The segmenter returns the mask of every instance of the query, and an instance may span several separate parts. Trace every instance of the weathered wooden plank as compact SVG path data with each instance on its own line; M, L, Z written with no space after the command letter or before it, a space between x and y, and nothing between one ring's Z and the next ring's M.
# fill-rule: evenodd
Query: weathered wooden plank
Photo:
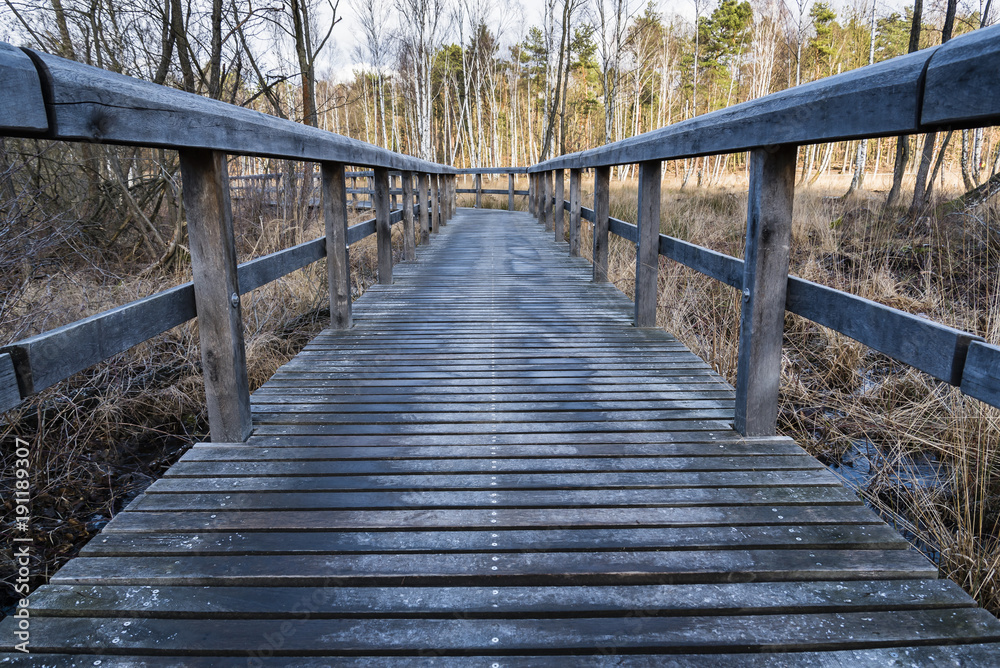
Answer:
M378 268L378 279L380 285L391 285L393 266L391 238L390 205L388 199L388 172L383 168L375 168L374 173L375 191L373 199L376 216L376 225Z
M327 260L327 275L331 317L330 326L335 329L347 329L352 326L351 307L351 290L347 219L344 168L343 163L323 163L321 167L322 177L322 196L323 210L326 233L325 241Z
M20 404L22 399L19 389L16 375L14 365L9 354L5 353L0 353L0 413L14 408Z
M474 188L476 196L475 199L475 208L479 209L482 208L482 184L481 173L477 172L474 176Z
M347 228L347 241L350 246L376 233L376 219L373 218L351 226Z
M475 167L473 168L456 168L453 173L458 175L479 174L527 174L527 167L507 167L491 168Z
M3 86L4 93L0 98L0 129L6 135L41 133L48 130L47 114L42 91L42 87L38 72L30 57L25 53L9 44L0 41L0 80Z
M452 168L396 153L356 140L205 97L143 81L37 51L29 51L33 60L42 68L51 90L52 125L46 136L57 139L178 148L207 149L224 152L314 161L337 161L351 164L437 173L450 172Z
M758 149L751 153L746 242L736 392L735 429L747 437L775 435L781 367L781 352L790 248L795 171L797 150L795 146L784 146L773 149Z
M554 228L554 195L553 172L547 171L542 174L543 186L543 198L544 218L545 230L551 232Z
M565 209L565 173L563 169L554 170L554 200L553 204L554 230L554 235L556 243L561 243L565 241L564 223L565 219L564 213Z
M742 260L662 234L659 237L659 253L696 271L738 289L742 289L744 272Z
M963 393L996 407L1000 407L1000 347L989 345L981 341L973 341L969 347L962 377L961 388Z
M194 289L197 307L202 364L206 393L206 403L212 439L217 442L245 441L252 431L249 390L239 293L235 244L225 155L217 152L188 149L180 152L184 205L186 210Z
M508 176L508 211L514 211L515 180L514 174L510 173Z
M595 167L594 172L594 205L593 254L593 282L609 282L608 271L608 259L609 255L608 239L609 223L610 169L606 167Z
M529 183L528 194L528 211L531 215L535 215L535 190L537 175L533 174L529 174L528 179Z
M420 229L420 245L428 244L430 239L430 204L428 176L425 172L418 172L417 177L418 200L419 204L418 209Z
M504 195L508 194L508 189L492 189L484 188L479 191L482 194ZM466 189L456 189L455 192L459 194L474 194L478 191L473 188L468 188Z
M582 170L578 169L570 169L570 176L569 225L569 236L570 256L577 257L580 255L580 235L581 213L581 180Z
M436 174L430 173L429 177L431 185L430 194L430 204L429 209L431 213L431 233L438 234L442 225L441 216L440 193L439 177Z
M659 258L661 164L658 160L639 164L638 205L638 235L636 257L634 323L636 327L655 327L658 302L658 280Z
M935 47L815 81L697 117L605 146L551 159L528 168L532 172L563 168L586 168L744 151L770 145L801 144L915 133L919 130L924 69L936 51Z
M996 73L1000 70L1000 26L991 26L962 35L949 41L934 52L927 66L920 116L922 129L961 127L980 127L1000 123L1000 90L998 90Z
M416 258L416 243L414 225L413 177L412 172L405 171L402 175L402 196L403 204L402 211L403 233L404 260L413 262Z

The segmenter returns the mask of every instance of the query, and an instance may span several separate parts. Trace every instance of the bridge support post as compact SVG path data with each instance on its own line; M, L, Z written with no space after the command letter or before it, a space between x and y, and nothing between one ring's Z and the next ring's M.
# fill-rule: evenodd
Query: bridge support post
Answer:
M475 208L482 208L482 176L479 172L474 175L475 201Z
M430 204L430 200L428 192L428 174L420 172L417 177L417 184L419 196L420 241L421 245L429 243L430 233L430 216L429 212Z
M252 431L250 402L232 214L225 153L198 149L182 149L179 154L182 174L184 204L187 214L189 241L210 432L213 442L244 442Z
M343 163L321 163L322 189L321 197L326 233L327 269L331 317L331 327L335 329L346 329L352 327L349 254L347 238L346 186L345 169Z
M413 173L408 171L402 171L401 176L402 202L403 216L403 239L404 259L407 261L415 261L415 240L413 194Z
M545 181L546 181L544 173L538 173L536 176L536 216L539 224L544 225L546 220L545 211Z
M581 197L581 169L570 169L570 186L569 245L570 256L580 256L580 251Z
M431 232L438 235L441 223L440 217L441 213L439 194L439 176L436 174L430 174L431 186L431 200L429 209L432 215L431 222Z
M774 148L756 149L751 153L748 213L736 389L735 429L745 436L770 436L775 434L781 366L781 353L793 207L796 149L795 145L785 145Z
M656 322L659 252L661 173L661 161L656 160L639 163L638 204L638 240L636 252L635 297L635 312L634 323L636 327L655 327Z
M374 190L373 199L375 211L379 285L392 285L391 215L389 191L389 181L388 170L384 168L374 167Z
M599 166L594 168L594 213L593 246L593 281L598 282L608 282L609 202L610 166Z
M551 232L554 226L553 196L554 192L553 175L553 171L546 171L543 174L544 187L543 185L544 198L543 203L545 230Z
M531 215L535 215L535 182L536 174L528 173L528 194L527 205L528 211Z
M454 217L457 210L457 175L448 175L448 200L449 212L448 216L449 220Z
M514 211L514 202L515 178L513 173L508 173L508 211Z
M554 170L554 198L553 209L554 233L555 241L561 243L565 241L564 223L565 217L564 215L565 187L564 169Z
M395 211L398 207L398 203L397 196L395 192L396 189L395 185L396 181L396 176L391 174L389 176L389 184L390 200L391 204L390 211Z

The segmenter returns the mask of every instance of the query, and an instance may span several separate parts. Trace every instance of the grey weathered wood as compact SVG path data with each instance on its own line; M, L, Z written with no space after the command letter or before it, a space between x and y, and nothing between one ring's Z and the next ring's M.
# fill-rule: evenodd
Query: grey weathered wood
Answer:
M474 176L474 187L476 192L475 203L475 208L482 208L482 204L481 200L482 194L482 175L477 172Z
M636 256L634 323L636 327L655 327L658 302L658 277L659 255L661 161L648 161L639 164L638 205L638 238Z
M580 256L580 251L581 199L581 180L582 170L578 169L570 169L569 232L570 256Z
M347 219L344 168L343 163L321 163L322 181L322 202L326 233L327 273L331 315L330 326L335 329L344 329L352 327L351 308L351 283L347 231Z
M515 180L514 174L510 173L508 176L508 211L513 211L514 209Z
M554 204L553 199L554 193L553 174L551 171L547 171L542 174L543 184L544 222L546 231L552 231L554 227Z
M418 172L417 178L419 202L420 234L420 241L421 245L429 243L430 233L430 198L428 190L429 186L427 173L423 172Z
M531 171L544 171L559 168L587 168L599 165L629 164L656 159L662 160L741 151L769 145L814 143L848 139L916 133L919 129L924 68L938 46L805 84L601 147L555 158L531 167Z
M9 354L5 353L0 353L0 414L19 405L22 399L19 389L13 362Z
M36 51L30 51L31 57L44 66L51 90L50 112L54 121L46 136L56 139L79 140L105 143L207 149L236 153L315 161L339 161L349 164L444 173L452 172L453 168L396 153L357 140L176 89L154 84Z
M564 223L565 217L564 213L565 209L565 186L564 169L554 170L553 217L554 237L556 242L564 242L565 238Z
M598 166L594 170L594 200L593 259L593 281L598 282L605 282L609 280L608 276L609 242L608 235L610 168Z
M189 149L180 152L184 204L187 215L189 241L207 407L212 440L216 442L244 442L252 431L249 393L232 215L227 174L226 156L219 152Z
M356 211L358 207L357 188L357 177L353 176L351 178L351 186L350 191L352 202L352 209Z
M449 195L448 200L449 211L448 216L449 220L454 217L457 209L457 195L456 191L457 185L457 176L453 175L447 175L449 188L448 191Z
M402 180L402 198L403 208L402 212L403 232L403 241L404 259L407 261L412 261L416 259L414 221L413 176L412 172L404 171L401 176Z
M745 436L775 435L781 367L781 352L790 248L795 169L797 150L795 146L783 146L770 149L756 149L751 154L746 243L737 376L735 428Z
M380 285L392 285L392 258L390 210L388 189L389 185L387 169L382 168L375 168L373 199L376 219L377 252L378 260L378 277Z
M398 208L397 203L397 192L395 186L396 175L392 173L389 173L389 184L388 191L390 195L390 210L394 211Z
M1000 407L1000 347L987 344L981 341L971 342L966 360L961 385L962 392L979 400L996 407Z
M920 119L923 129L994 125L1000 123L1000 88L997 84L997 73L1000 69L1000 26L993 26L971 32L951 40L936 50L931 57L927 68Z
M534 215L535 211L535 183L537 176L536 174L528 174L528 192L527 207L529 214Z
M38 72L28 55L9 44L0 42L0 79L3 83L3 95L0 95L0 128L5 134L38 133L48 129L47 114Z
M472 168L461 168L455 169L452 173L460 175L479 174L527 174L527 167L508 167L490 168L474 167Z
M429 207L431 215L431 233L438 234L442 223L441 218L440 196L439 177L435 173L429 175L431 185L430 192L430 205Z
M743 261L716 251L698 246L685 241L664 235L659 235L659 253L664 256L680 263L703 274L737 289L743 288Z

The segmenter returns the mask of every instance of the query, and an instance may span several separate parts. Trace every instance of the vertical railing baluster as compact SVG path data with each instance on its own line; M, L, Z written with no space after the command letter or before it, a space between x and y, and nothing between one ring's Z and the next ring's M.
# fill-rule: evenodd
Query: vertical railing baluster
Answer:
M351 186L352 194L351 192L352 210L357 213L358 204L357 189L357 177L352 175L351 180Z
M533 216L535 215L536 197L536 174L532 173L528 173L528 212Z
M781 369L781 351L789 259L794 190L796 146L784 146L752 150L750 158L750 177L745 258L736 390L735 429L745 436L770 436L775 434Z
M430 174L431 186L431 203L430 203L432 215L432 233L438 234L440 229L441 223L440 217L441 213L439 197L439 176L436 174Z
M378 277L380 285L392 285L392 260L389 185L388 169L378 167L374 167L374 190L373 197L376 225L378 268Z
M448 197L449 215L448 213L449 220L454 217L457 211L457 175L448 175Z
M552 231L554 224L553 199L554 188L553 183L553 172L548 170L543 173L543 196L544 222L546 231Z
M428 190L428 173L420 172L417 177L419 196L420 238L421 245L428 244L430 237L430 200Z
M570 205L569 228L569 244L571 256L580 256L581 200L581 169L570 169Z
M413 173L408 171L402 171L401 176L402 202L403 214L403 241L404 259L407 261L414 261L416 256L415 249L414 210L413 205Z
M597 166L594 171L594 212L593 241L593 280L597 282L608 282L609 230L609 201L610 167L606 166Z
M396 180L396 176L390 173L389 178L389 186L391 206L390 210L394 211L398 209L398 203L396 191L397 189L395 185Z
M512 172L508 174L508 211L514 211L514 202L515 180L514 173Z
M661 176L661 162L657 160L639 163L638 205L638 242L636 252L635 296L634 323L636 327L655 327L656 321L659 251Z
M244 442L252 431L251 411L237 268L237 259L225 153L199 149L183 149L179 152L183 187L183 200L187 217L189 242L210 433L213 442Z
M482 176L479 172L474 175L475 201L475 208L482 208Z
M564 222L565 218L564 213L565 190L564 169L558 169L554 171L554 202L553 206L554 234L555 241L561 243L565 241Z
M321 167L322 185L321 202L324 217L326 234L327 268L331 318L331 329L346 329L352 327L349 253L347 239L347 216L345 166L341 163L323 163Z

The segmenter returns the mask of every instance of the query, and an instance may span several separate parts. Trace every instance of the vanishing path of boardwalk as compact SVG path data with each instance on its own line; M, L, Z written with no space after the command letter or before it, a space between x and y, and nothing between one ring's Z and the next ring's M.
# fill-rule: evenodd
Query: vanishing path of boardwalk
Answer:
M253 396L254 433L245 444L198 444L31 598L31 658L11 653L1 661L38 666L39 653L52 653L45 665L326 665L332 657L352 656L349 665L434 664L433 655L449 665L750 665L989 665L999 654L1000 624L883 523L817 461L788 438L745 439L732 430L733 390L668 332L632 327L633 303L611 285L591 282L591 263L571 256L526 213L463 209L412 262L397 265L392 286L374 286L356 303L354 328L322 333ZM0 627L9 639L16 620L8 618Z

